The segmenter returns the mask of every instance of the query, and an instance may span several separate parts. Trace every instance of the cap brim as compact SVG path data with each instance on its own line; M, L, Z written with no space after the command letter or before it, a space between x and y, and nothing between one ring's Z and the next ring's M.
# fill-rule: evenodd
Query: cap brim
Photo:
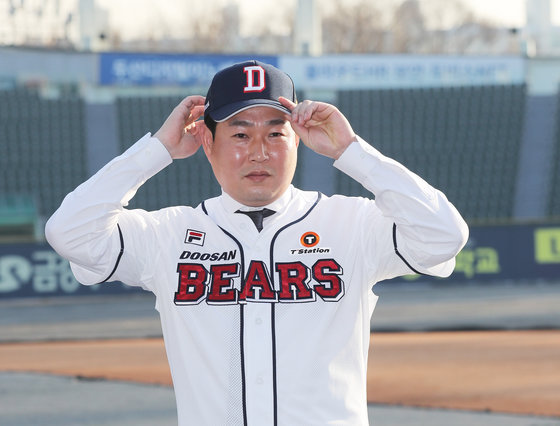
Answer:
M209 114L212 119L217 122L222 122L227 120L236 114L240 112L254 107L263 106L274 108L288 114L292 112L277 101L262 99L252 99L226 105L226 106L219 108Z

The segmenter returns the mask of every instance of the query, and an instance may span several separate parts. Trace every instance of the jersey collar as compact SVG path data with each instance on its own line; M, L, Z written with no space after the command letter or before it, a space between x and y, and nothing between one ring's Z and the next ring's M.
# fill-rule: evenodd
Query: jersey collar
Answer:
M291 184L281 197L274 201L274 202L264 206L258 207L245 206L234 199L228 194L222 190L221 202L225 210L229 213L234 213L238 210L246 211L259 210L266 208L279 212L286 207L292 198L293 194L293 187Z

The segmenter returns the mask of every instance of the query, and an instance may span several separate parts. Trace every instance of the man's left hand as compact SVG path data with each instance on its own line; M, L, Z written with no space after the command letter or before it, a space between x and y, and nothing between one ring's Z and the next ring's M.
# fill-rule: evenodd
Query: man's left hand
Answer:
M284 106L291 110L291 117L290 121L293 129L307 147L318 153L337 160L341 155L352 142L356 140L356 135L346 117L333 105L326 103L306 100L298 104L296 104L285 98L280 97L279 102Z

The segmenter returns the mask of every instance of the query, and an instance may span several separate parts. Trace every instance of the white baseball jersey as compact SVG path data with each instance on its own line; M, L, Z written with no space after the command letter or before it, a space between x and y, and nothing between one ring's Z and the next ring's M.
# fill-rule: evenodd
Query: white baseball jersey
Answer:
M143 182L172 162L161 142L147 135L67 196L47 225L47 240L63 256L69 259L76 278L85 285L113 279L154 292L175 389L179 425L367 425L366 376L371 317L377 298L371 288L377 282L414 271L447 277L454 269L454 257L466 242L468 230L464 221L444 195L399 164L381 154L361 139L351 145L333 165L362 183L377 196L375 201L360 197L327 196L290 187L282 197L267 207L277 212L264 220L264 229L259 234L248 216L234 212L243 207L226 194L207 200L196 208L181 206L150 212L124 208Z

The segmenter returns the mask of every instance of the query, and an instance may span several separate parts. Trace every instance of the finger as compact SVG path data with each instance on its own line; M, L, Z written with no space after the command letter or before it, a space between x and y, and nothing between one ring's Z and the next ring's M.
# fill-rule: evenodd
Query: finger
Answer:
M305 105L310 102L306 100L306 101L301 102L294 106L292 110L291 116L291 120L293 124L294 123L300 124L300 120L302 111L305 107Z
M307 100L297 105L293 112L294 118L298 124L304 126L314 124L310 121L312 121L313 117L319 106L318 102L314 102Z
M185 127L185 132L188 132L189 134L196 135L203 131L206 127L205 123L202 121L197 121L192 123Z
M204 105L196 105L191 109L190 114L193 121L195 121L199 119L204 113Z
M183 99L178 106L178 108L184 117L186 122L191 115L193 110L197 110L204 107L205 97L196 95L198 96L189 96Z
M278 99L279 103L291 111L295 108L297 104L282 96L281 95Z
M303 139L305 137L306 129L305 127L292 120L291 119L290 124L291 126L294 131L299 137Z
M204 105L205 99L205 97L198 95L193 95L185 98L180 102L185 105L187 108L191 109L195 106L200 105Z
M198 105L194 107L189 111L189 114L184 122L184 125L185 129L197 121L203 115L204 111L204 106L200 105Z
M303 122L306 123L310 121L315 113L318 109L319 105L315 102L311 102L303 112L302 117Z

